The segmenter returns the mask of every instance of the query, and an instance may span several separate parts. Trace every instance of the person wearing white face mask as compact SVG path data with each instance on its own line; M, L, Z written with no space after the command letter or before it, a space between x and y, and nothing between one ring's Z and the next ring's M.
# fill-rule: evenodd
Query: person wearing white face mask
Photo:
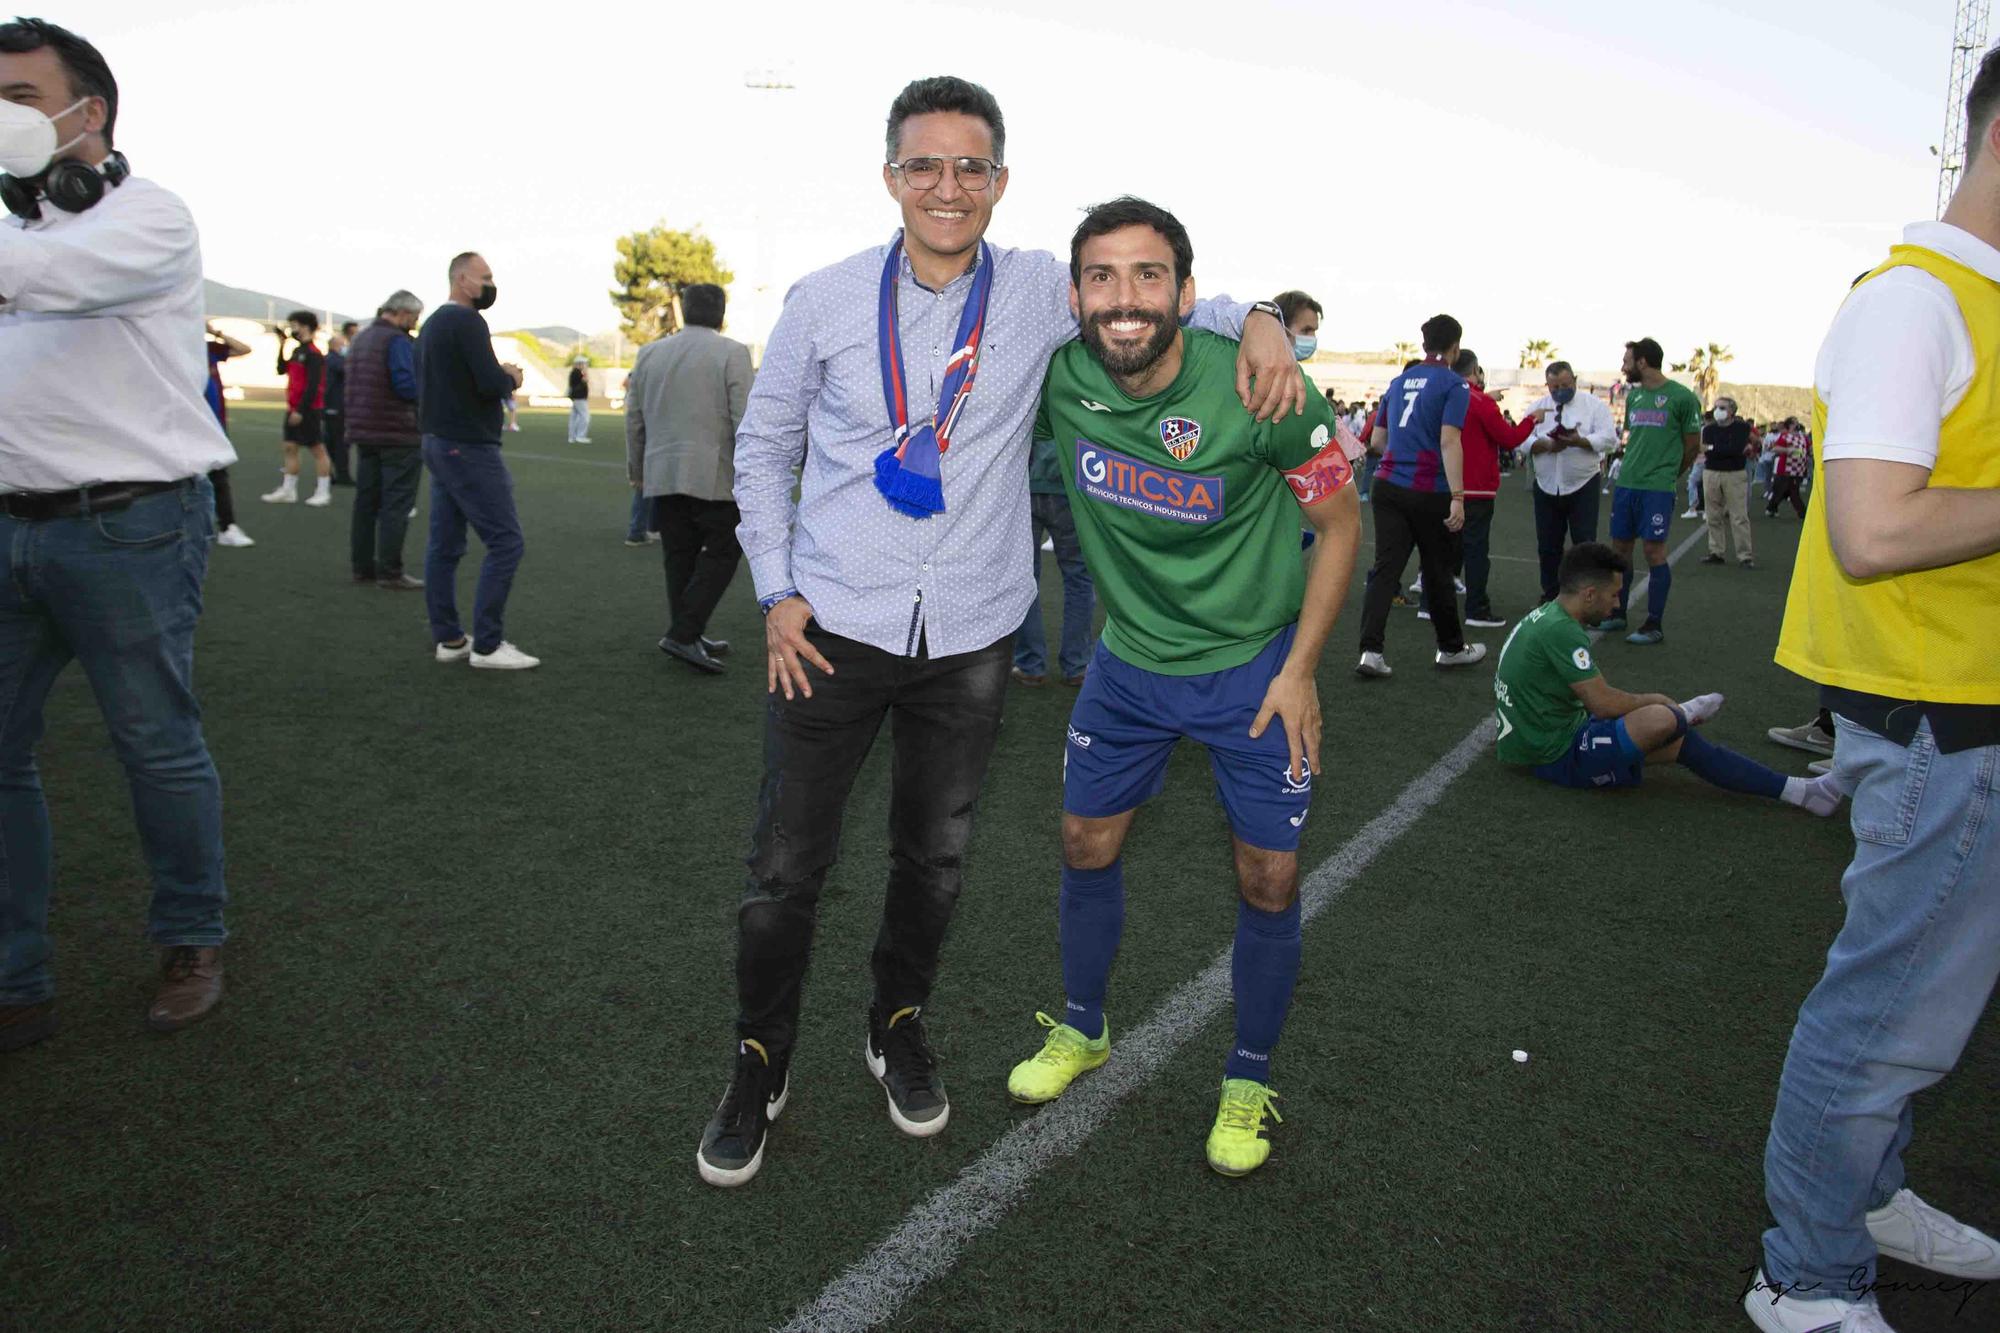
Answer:
M146 1021L169 1032L206 1016L221 999L225 893L219 780L205 743L192 681L193 645L210 542L216 537L210 472L236 459L207 402L201 256L195 226L180 199L135 176L112 147L118 89L100 52L73 32L34 19L0 25L0 239L0 814L0 1053L50 1037L56 1026L50 958L51 829L33 758L45 702L62 668L75 657L93 684L129 784L138 831L154 883L148 934L164 951L161 983Z
M1746 453L1750 440L1750 426L1737 416L1735 399L1724 397L1718 399L1710 421L1702 430L1702 466L1709 553L1703 558L1704 565L1725 563L1725 527L1732 532L1738 561L1744 569L1755 569L1748 506L1749 492Z
M1558 593L1558 572L1566 541L1572 546L1596 540L1600 494L1598 483L1601 461L1617 448L1617 431L1608 404L1591 393L1579 393L1571 364L1559 360L1546 368L1544 379L1550 392L1528 409L1537 425L1524 446L1531 462L1542 603L1553 601Z

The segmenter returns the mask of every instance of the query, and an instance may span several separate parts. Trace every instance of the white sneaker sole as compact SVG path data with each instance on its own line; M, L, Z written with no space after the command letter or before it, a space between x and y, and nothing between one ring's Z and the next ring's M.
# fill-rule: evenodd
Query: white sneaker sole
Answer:
M478 655L474 654L468 657L471 666L476 669L514 671L534 669L540 665L539 660L524 662L504 662L482 661Z
M697 1167L700 1177L705 1183L722 1188L733 1188L745 1184L759 1172L764 1152L764 1144L744 1167L733 1169L715 1167L706 1161L697 1149ZM789 1076L786 1085L767 1109L767 1120L775 1123L787 1103L789 1092Z
M897 1129L912 1137L925 1138L937 1135L946 1127L950 1114L949 1101L934 1121L920 1123L908 1120L899 1111L886 1085L886 1061L875 1055L864 1039L864 1059L870 1073L882 1087L887 1101L889 1117Z

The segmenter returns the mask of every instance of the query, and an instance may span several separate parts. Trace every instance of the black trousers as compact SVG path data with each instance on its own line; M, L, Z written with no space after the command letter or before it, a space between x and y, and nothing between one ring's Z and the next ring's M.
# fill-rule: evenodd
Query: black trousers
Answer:
M1542 600L1549 601L1557 597L1560 560L1565 551L1565 536L1570 546L1596 541L1601 494L1598 482L1594 479L1567 495L1553 495L1536 485L1533 492Z
M334 411L328 411L323 414L322 426L323 434L322 441L328 452L332 468L332 476L335 483L346 485L354 484L354 479L350 472L350 451L344 434L344 414Z
M1454 535L1462 555L1464 577L1467 588L1465 610L1468 617L1493 618L1488 591L1490 572L1490 536L1496 501L1491 498L1469 498L1465 501L1464 522L1461 532Z
M235 512L227 467L212 471L208 474L215 496L216 525L219 532L227 529L235 524Z
M1780 504L1789 501L1798 517L1804 519L1807 509L1803 488L1803 478L1796 476L1777 476L1773 480L1770 496L1766 509L1767 516L1776 516Z
M687 645L703 635L736 570L742 553L735 533L741 517L734 501L701 499L682 494L654 497L653 528L660 532L669 612L668 638Z
M974 810L1000 724L1011 659L1011 635L981 650L952 656L905 658L824 631L809 625L808 638L836 669L830 677L812 667L813 697L770 695L765 729L764 769L739 921L737 968L739 1037L758 1039L775 1058L793 1047L822 886L838 856L844 809L853 781L885 720L891 727L893 752L889 824L889 870L882 919L872 957L875 1000L889 1011L926 1002L935 981L942 943L961 888L963 859L971 835Z
M1423 593L1440 651L1457 652L1465 647L1454 586L1453 564L1458 544L1445 525L1449 515L1449 497L1439 493L1418 491L1385 481L1379 472L1373 482L1371 501L1374 510L1376 559L1368 575L1360 646L1362 652L1383 652L1391 605L1413 548L1418 553L1424 586Z
M419 447L366 444L356 445L358 456L356 490L351 523L350 548L352 571L359 578L393 579L405 572L403 552L410 510L414 504L423 469L422 455Z

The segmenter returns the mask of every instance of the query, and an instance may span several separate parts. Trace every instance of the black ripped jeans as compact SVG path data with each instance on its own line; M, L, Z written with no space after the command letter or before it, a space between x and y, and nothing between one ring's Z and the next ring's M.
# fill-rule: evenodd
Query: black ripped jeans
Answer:
M853 781L886 719L894 748L889 825L889 872L882 920L872 958L876 1002L889 1011L926 1002L935 981L941 947L960 889L975 805L998 732L1011 658L1011 635L983 649L947 657L903 657L826 632L813 624L807 636L836 669L831 677L806 664L814 689L811 699L770 696L765 731L765 765L739 917L738 1036L759 1040L776 1060L795 1042L803 981L808 968L821 888L838 855L844 809Z

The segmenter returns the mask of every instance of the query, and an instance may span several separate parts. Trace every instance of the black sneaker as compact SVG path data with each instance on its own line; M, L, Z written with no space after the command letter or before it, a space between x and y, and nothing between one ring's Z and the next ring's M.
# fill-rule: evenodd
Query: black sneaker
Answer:
M722 1102L704 1130L697 1156L698 1173L705 1182L718 1187L735 1187L748 1183L760 1169L768 1127L784 1109L789 1094L788 1058L773 1068L764 1047L753 1039L741 1039L735 1069Z
M877 1006L871 1006L865 1055L868 1069L886 1091L890 1120L902 1132L917 1137L929 1137L945 1129L949 1116L949 1102L936 1070L936 1060L925 1035L918 1006L900 1009L884 1020Z
M1700 563L1707 565L1719 565L1725 563L1725 558L1719 554L1711 553L1704 556Z

